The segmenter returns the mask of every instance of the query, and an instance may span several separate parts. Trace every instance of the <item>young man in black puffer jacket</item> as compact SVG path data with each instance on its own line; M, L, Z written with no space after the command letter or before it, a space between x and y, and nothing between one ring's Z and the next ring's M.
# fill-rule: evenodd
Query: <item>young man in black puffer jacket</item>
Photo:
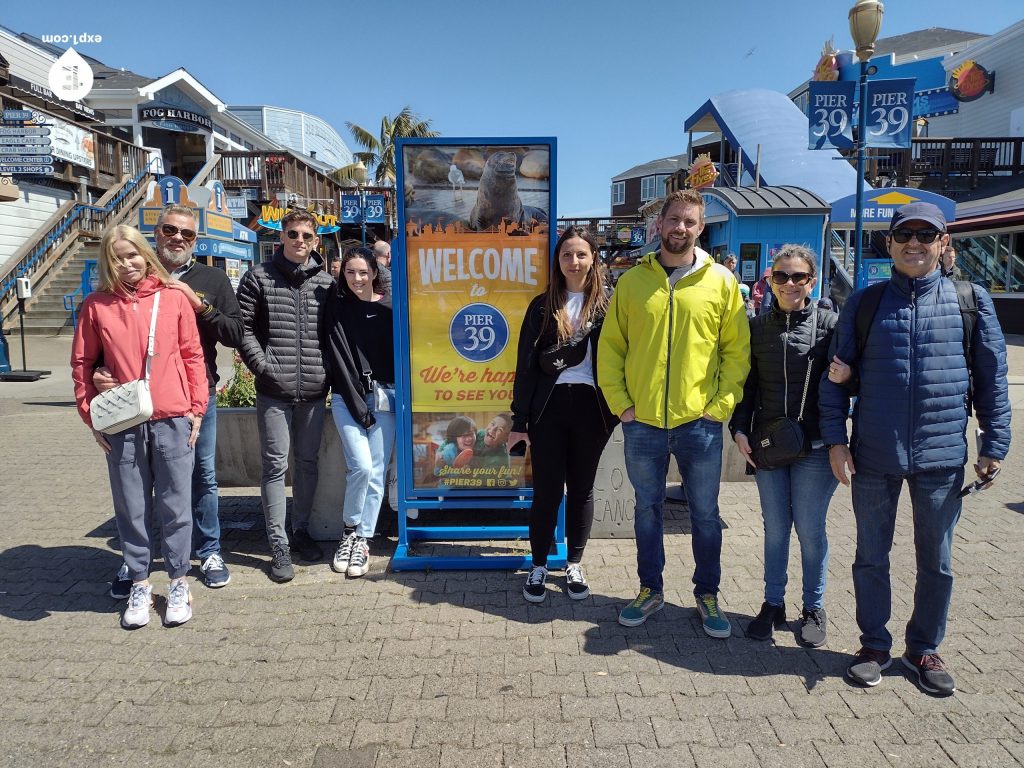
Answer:
M316 249L319 242L316 217L305 211L294 211L282 218L281 245L271 259L245 274L237 291L245 331L239 353L256 378L257 415L262 457L261 493L272 557L271 578L284 583L295 576L285 526L286 509L285 480L290 444L295 455L291 544L304 560L319 560L323 552L306 531L318 479L317 466L326 403L326 374L319 341L319 329L333 281Z

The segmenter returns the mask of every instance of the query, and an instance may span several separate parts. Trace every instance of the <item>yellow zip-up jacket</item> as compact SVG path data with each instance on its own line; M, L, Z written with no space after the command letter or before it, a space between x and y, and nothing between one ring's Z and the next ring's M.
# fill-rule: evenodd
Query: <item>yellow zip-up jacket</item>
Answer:
M698 248L696 268L671 288L666 273L653 252L621 276L613 294L599 342L598 381L610 409L618 416L632 405L638 421L662 428L675 428L705 415L726 422L742 395L743 385L750 369L749 326L737 279L724 267L715 263L706 252Z

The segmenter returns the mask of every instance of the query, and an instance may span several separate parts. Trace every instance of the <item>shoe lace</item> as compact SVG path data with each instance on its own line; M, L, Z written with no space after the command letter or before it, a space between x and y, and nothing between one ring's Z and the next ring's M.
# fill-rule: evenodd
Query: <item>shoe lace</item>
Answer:
M568 583L573 584L581 584L585 583L585 578L583 572L582 567L577 564L573 564L568 567L566 571L566 578Z
M534 566L529 573L527 580L527 585L532 586L538 586L544 584L548 570L542 566Z
M276 567L284 567L292 564L290 553L286 548L278 546L280 547L275 548L273 554L273 565Z
M205 561L202 566L202 571L217 570L224 569L225 565L223 559L219 553L213 553Z
M633 607L640 608L651 596L651 589L647 587L642 587L637 597L633 602Z
M368 557L368 546L364 538L359 537L354 540L351 555L350 564L361 566L365 563Z
M939 654L928 654L922 656L919 665L924 671L945 671L944 663Z
M714 595L708 594L700 596L700 601L704 606L709 616L716 618L719 616L719 611L717 599Z
M128 609L131 611L141 610L147 603L147 590L145 585L139 584L133 584L128 599Z
M823 618L820 610L817 609L809 610L804 609L802 617L802 624L812 623L819 628L823 625Z
M355 534L353 533L345 537L340 544L338 549L337 556L343 559L349 559L351 556L355 542Z
M187 584L183 579L171 585L168 594L168 605L175 608L180 607L185 604L187 600L188 590Z

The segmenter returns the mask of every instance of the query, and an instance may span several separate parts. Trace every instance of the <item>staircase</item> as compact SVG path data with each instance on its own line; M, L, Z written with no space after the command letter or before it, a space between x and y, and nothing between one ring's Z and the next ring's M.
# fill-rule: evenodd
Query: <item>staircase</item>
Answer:
M72 312L65 306L65 296L77 292L81 286L81 280L86 261L99 259L99 246L97 241L82 241L47 281L45 288L31 303L25 314L24 327L26 336L73 334ZM11 331L20 331L20 322L14 318ZM81 303L82 295L74 296L76 307Z

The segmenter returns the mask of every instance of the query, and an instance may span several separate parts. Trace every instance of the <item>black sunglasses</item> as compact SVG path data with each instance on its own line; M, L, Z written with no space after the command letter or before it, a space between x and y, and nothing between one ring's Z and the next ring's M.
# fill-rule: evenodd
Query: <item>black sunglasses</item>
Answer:
M315 234L306 232L300 232L296 230L289 230L286 234L288 238L293 240L297 239L301 235L304 242L309 242L317 236Z
M173 225L167 224L162 224L160 230L163 235L167 237L172 237L178 234L180 234L183 239L188 242L194 241L197 236L197 232L190 229L181 229Z
M942 233L934 229L930 229L914 230L901 228L890 231L890 235L895 242L900 244L904 244L910 241L911 237L916 237L919 243L924 244L930 244Z
M773 271L771 275L772 281L775 285L784 285L791 280L797 286L806 285L812 278L811 274L807 272L788 273L783 271Z

